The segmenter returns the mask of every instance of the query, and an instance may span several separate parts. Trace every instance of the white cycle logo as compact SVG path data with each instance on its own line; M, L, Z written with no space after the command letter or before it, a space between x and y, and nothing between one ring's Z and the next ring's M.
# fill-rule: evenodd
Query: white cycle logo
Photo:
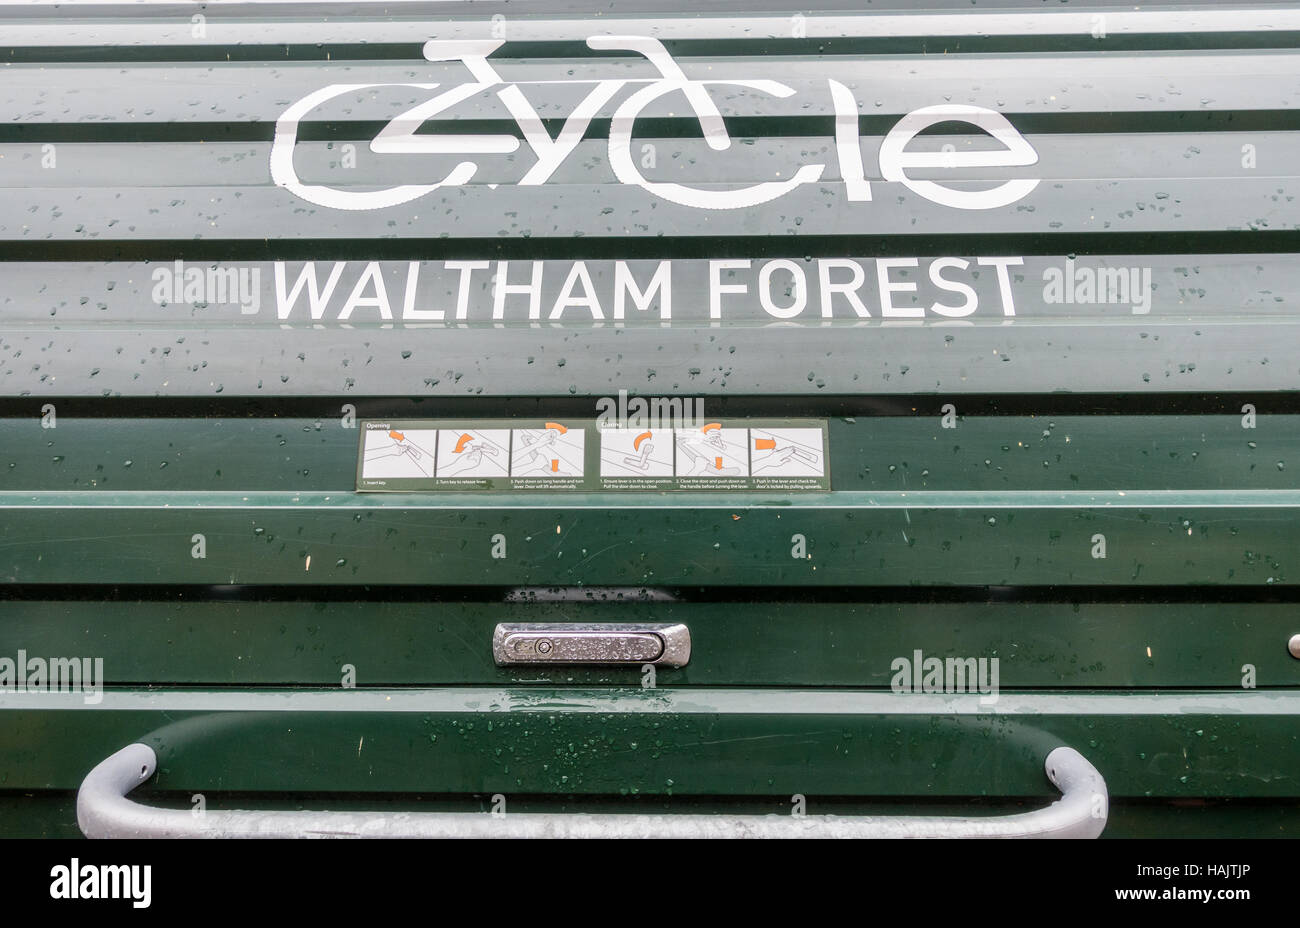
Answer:
M536 162L517 183L522 186L543 185L581 141L592 119L628 84L643 84L613 112L608 141L610 166L618 180L680 205L714 210L744 208L774 200L801 185L821 179L825 164L801 165L788 180L761 182L733 189L708 189L648 180L639 172L632 155L633 128L640 113L653 101L678 90L684 95L710 149L723 152L732 145L724 121L707 88L713 84L741 87L784 99L796 91L773 79L689 79L657 39L640 36L593 36L586 41L591 49L632 51L643 55L659 72L660 77L550 82L594 85L565 121L557 137L553 139L517 83L504 81L487 58L505 42L498 40L431 40L422 49L427 61L461 61L476 80L442 92L392 119L369 144L372 153L468 155L508 154L518 150L521 141L513 135L420 135L416 131L428 120L478 94L493 90L512 116L536 156ZM1025 196L1039 181L1016 178L984 191L959 190L907 176L904 169L941 166L998 167L1036 164L1038 154L1001 114L974 106L944 105L920 109L906 115L885 138L880 151L881 176L935 202L961 209L983 209L1006 205ZM460 161L440 181L365 191L350 191L301 181L293 165L299 122L314 109L345 94L391 86L435 91L437 83L330 84L292 104L277 121L270 159L273 182L312 203L339 210L372 210L404 204L440 188L468 184L479 167L473 160ZM828 80L835 113L836 150L848 200L872 199L862 164L856 101L845 85ZM974 124L1001 142L1005 150L937 154L905 151L905 144L927 127L952 120Z

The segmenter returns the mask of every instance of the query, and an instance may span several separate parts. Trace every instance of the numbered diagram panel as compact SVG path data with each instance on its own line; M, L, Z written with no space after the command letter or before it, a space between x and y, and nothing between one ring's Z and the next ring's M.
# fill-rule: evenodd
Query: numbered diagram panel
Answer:
M439 444L436 475L443 479L468 478L503 478L509 476L510 442L511 435L508 429L467 429L439 429Z
M750 464L747 446L748 429L722 426L716 422L697 429L676 429L676 464L678 477L713 479L743 477L749 477Z
M755 477L823 477L826 473L823 430L816 428L750 428L750 474Z
M572 428L556 423L548 423L544 428L512 429L512 446L510 476L516 478L583 478L585 471L585 431L581 428Z
M616 428L600 430L600 477L605 478L633 477L668 478L674 477L674 437L672 429L620 429Z
M364 432L365 437L361 474L366 480L396 479L429 479L435 475L437 431L418 429L375 429Z

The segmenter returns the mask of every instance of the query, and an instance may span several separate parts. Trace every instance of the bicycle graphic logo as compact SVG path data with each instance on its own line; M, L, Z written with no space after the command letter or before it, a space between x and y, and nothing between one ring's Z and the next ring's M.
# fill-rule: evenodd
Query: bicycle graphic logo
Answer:
M488 59L504 40L431 40L422 48L426 61L463 63L475 80L446 89L390 120L368 145L375 154L437 154L458 156L508 154L518 151L522 140L509 134L416 134L426 121L483 92L493 91L515 121L537 160L517 183L521 186L543 185L579 144L592 120L628 85L641 85L613 109L608 138L609 165L618 181L682 206L715 210L746 208L765 203L822 178L826 164L801 164L788 179L721 189L650 180L641 174L632 155L633 128L644 108L669 93L683 94L710 150L726 151L732 144L722 115L708 91L713 86L739 87L784 100L797 92L786 84L770 79L694 79L687 76L658 39L641 36L593 36L586 43L593 50L630 51L642 55L657 69L659 77L534 82L595 85L570 113L554 139L517 82L504 80ZM1038 179L1016 178L985 190L967 190L908 176L907 170L942 167L1015 167L1037 164L1038 154L1002 114L976 106L945 104L918 109L905 115L882 140L879 157L881 178L898 182L930 201L958 209L989 209L1014 203L1036 187ZM438 83L331 84L293 103L277 120L270 159L272 181L310 203L339 210L375 210L407 203L439 189L467 184L479 168L474 160L461 160L440 180L359 192L303 182L295 172L294 157L300 121L316 108L346 94L389 87L437 90ZM865 175L859 136L857 101L846 85L829 78L827 83L835 116L835 152L847 200L871 201L871 186ZM908 142L928 127L946 122L970 123L987 133L1004 146L999 150L936 153L905 150Z

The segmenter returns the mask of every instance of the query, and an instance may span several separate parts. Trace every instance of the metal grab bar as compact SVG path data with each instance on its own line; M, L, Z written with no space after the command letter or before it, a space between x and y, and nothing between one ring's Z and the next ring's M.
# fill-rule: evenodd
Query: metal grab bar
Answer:
M154 750L137 742L122 749L98 764L86 777L78 791L77 816L80 829L88 838L415 837L442 838L789 838L1094 838L1104 830L1108 809L1108 792L1101 774L1076 750L1062 745L1049 753L1044 764L1047 776L1063 795L1044 809L1004 816L979 817L843 816L821 815L723 815L701 814L661 815L560 813L393 813L297 811L203 811L159 809L132 802L126 795L151 777L157 765Z

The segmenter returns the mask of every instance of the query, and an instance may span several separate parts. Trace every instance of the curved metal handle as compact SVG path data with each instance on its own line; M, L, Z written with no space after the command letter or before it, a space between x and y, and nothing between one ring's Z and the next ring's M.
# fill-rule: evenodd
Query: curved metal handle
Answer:
M78 826L88 838L284 837L665 838L896 838L943 837L1094 838L1105 828L1109 794L1101 774L1081 755L1069 747L1058 747L1047 755L1046 774L1063 796L1044 809L1006 816L982 817L805 816L680 814L667 815L547 813L377 813L297 811L204 811L157 809L130 801L126 795L153 775L157 757L151 747L138 743L123 748L97 765L85 778L77 795Z

